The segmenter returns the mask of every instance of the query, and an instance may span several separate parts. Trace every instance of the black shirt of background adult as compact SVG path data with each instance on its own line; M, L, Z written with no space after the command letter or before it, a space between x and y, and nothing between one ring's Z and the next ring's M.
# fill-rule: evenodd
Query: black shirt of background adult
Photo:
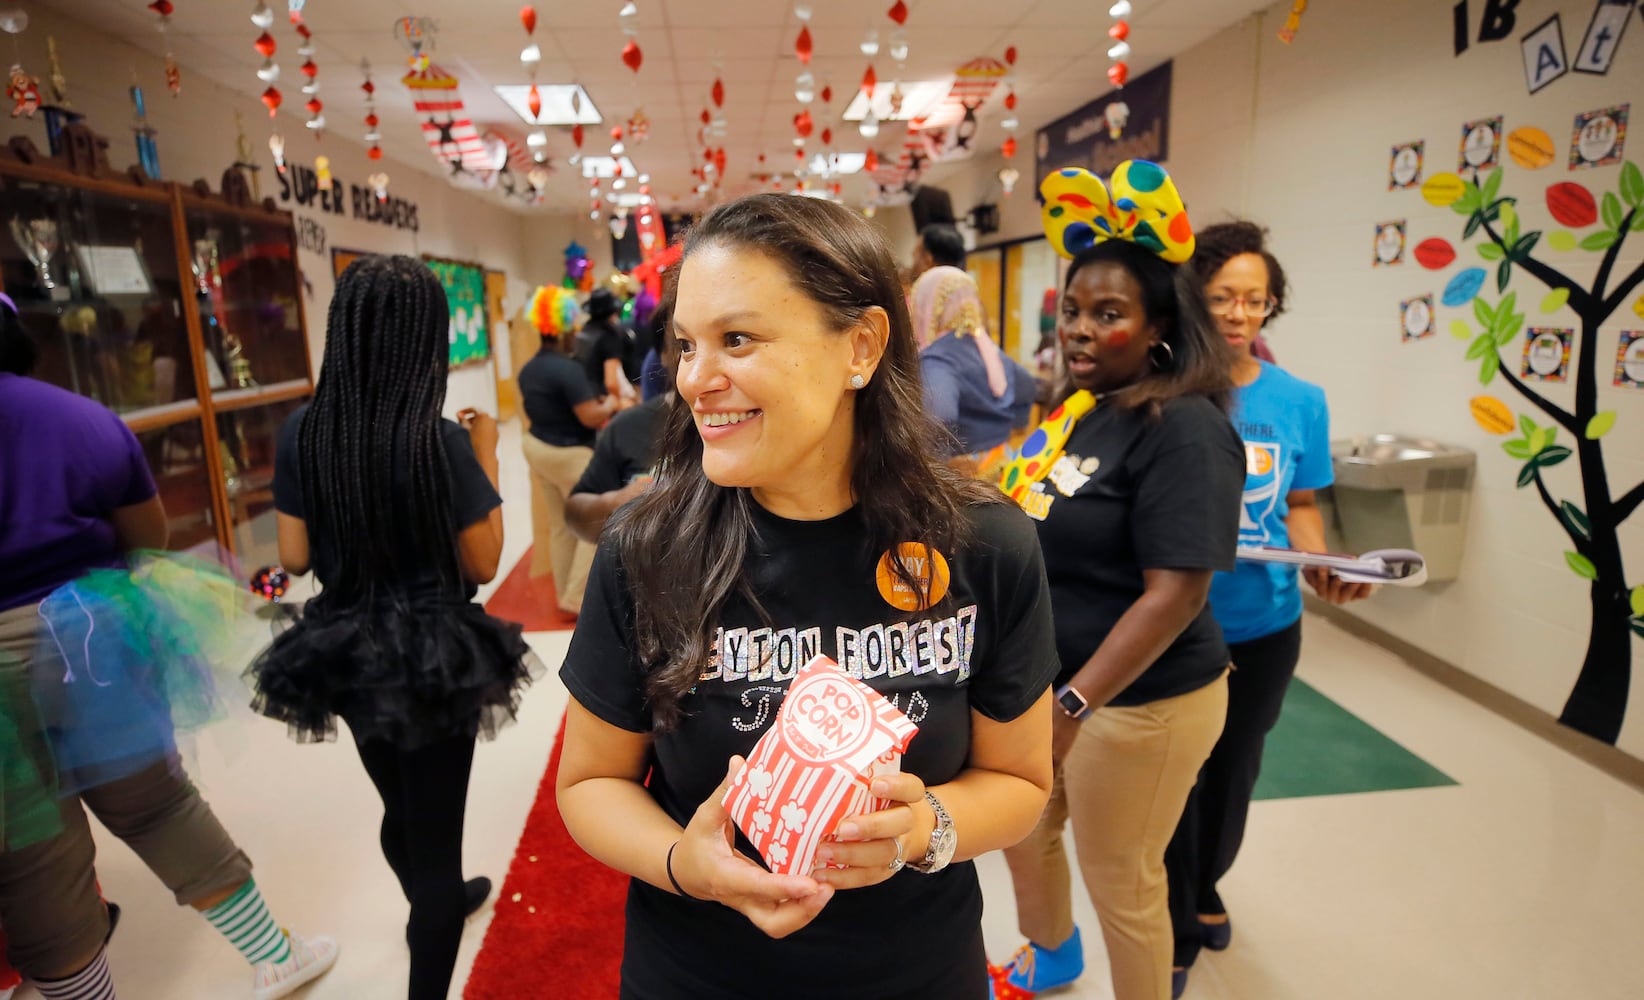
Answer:
M951 574L947 600L928 611L904 612L891 607L875 581L882 552L868 551L859 508L822 521L786 521L751 503L755 529L743 570L769 617L763 619L737 597L720 614L719 655L683 702L684 722L655 736L649 792L668 815L683 826L721 781L731 754L747 756L775 716L795 671L815 653L828 655L901 708L918 727L901 766L933 786L952 780L967 766L974 711L1001 722L1016 719L1045 693L1057 668L1048 594L1031 522L1011 504L970 508L970 541L961 551L944 553ZM930 876L907 870L876 886L840 891L809 926L779 941L769 938L740 913L717 903L688 900L632 879L627 902L627 942L622 973L624 997L961 998L985 995L985 974L979 954L973 969L959 959L973 949L983 905L975 866L965 861ZM608 533L599 550L561 677L579 703L606 722L632 732L652 732L641 667L632 648L636 612L615 538ZM739 833L738 846L749 858L759 856Z
M572 494L601 494L621 490L639 477L651 475L655 463L662 423L671 396L664 394L616 415L598 437L592 458L572 490Z
M485 519L502 501L477 459L468 432L451 420L441 419L441 431L447 459L456 529L461 531ZM305 403L283 423L277 440L273 491L276 511L306 521L300 473L298 431L310 405ZM433 540L420 537L398 508L380 513L387 527L404 551L429 554L427 560L406 579L378 581L403 595L440 595L441 581L430 549L433 544L457 545L457 539ZM312 568L322 587L337 577L342 554L316 544L312 551ZM410 470L402 455L396 455L392 471L395 493L413 494ZM477 585L464 583L465 597L471 601L477 592Z
M1231 570L1234 566L1245 472L1244 447L1226 415L1204 397L1187 396L1165 402L1160 419L1110 403L1098 407L1075 426L1056 470L1038 484L1052 501L1038 532L1050 585L1061 668L1055 684L1065 684L1088 661L1119 619L1144 592L1143 569ZM1161 656L1110 703L1119 706L1138 705L1191 692L1215 680L1228 665L1228 649L1207 604Z
M588 446L595 442L595 430L584 425L575 412L575 407L595 397L596 393L582 366L559 351L549 340L534 358L524 366L517 377L525 412L530 421L530 433L539 440L556 447Z
M614 316L589 321L576 336L574 344L574 356L582 366L588 381L593 387L597 398L604 398L608 392L605 379L605 362L614 359L622 363L626 374L628 345L625 330Z

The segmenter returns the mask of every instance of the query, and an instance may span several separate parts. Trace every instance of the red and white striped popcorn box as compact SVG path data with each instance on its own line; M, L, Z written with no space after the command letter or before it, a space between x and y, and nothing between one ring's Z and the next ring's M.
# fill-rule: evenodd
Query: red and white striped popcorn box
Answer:
M724 798L727 812L764 858L771 872L808 875L814 868L816 851L846 817L881 810L890 804L871 795L872 778L900 770L901 756L918 727L878 692L845 674L832 659L818 655L797 673L771 727L763 735Z

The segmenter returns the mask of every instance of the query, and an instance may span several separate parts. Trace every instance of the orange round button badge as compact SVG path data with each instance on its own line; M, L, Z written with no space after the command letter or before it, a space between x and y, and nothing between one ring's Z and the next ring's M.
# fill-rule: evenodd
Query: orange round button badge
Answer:
M899 544L895 551L920 588L916 593L895 571L892 552L887 552L881 557L876 572L876 582L880 595L892 606L903 611L922 611L938 603L946 596L950 582L950 571L944 556L940 552L921 543L907 543ZM929 592L927 601L923 592Z

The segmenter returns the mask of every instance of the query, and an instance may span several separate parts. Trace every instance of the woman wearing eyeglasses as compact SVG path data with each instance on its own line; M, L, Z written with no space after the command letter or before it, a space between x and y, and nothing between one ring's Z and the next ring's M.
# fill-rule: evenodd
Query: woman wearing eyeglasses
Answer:
M1226 723L1192 793L1166 856L1175 939L1174 992L1179 996L1201 947L1222 950L1231 942L1231 924L1216 888L1237 854L1260 767L1265 736L1274 726L1300 655L1302 601L1296 567L1243 561L1231 572L1217 572L1212 582L1209 604L1231 650ZM1324 551L1324 525L1314 492L1333 482L1325 398L1322 390L1251 354L1251 347L1267 321L1283 312L1287 288L1283 270L1267 248L1265 230L1249 221L1213 225L1197 234L1197 247L1191 262L1201 279L1213 321L1234 350L1230 356L1235 391L1232 417L1244 443L1247 468L1239 537L1240 546L1275 546ZM1318 596L1336 605L1368 596L1371 586L1344 582L1326 570L1311 568L1301 571Z

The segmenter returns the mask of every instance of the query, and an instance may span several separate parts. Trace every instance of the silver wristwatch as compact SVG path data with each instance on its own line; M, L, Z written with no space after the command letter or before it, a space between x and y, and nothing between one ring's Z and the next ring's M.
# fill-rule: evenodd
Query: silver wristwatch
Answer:
M927 791L924 796L935 814L935 826L930 836L928 851L921 860L908 862L905 867L927 875L934 874L945 868L951 863L957 847L957 833L949 815L939 800L931 793Z

